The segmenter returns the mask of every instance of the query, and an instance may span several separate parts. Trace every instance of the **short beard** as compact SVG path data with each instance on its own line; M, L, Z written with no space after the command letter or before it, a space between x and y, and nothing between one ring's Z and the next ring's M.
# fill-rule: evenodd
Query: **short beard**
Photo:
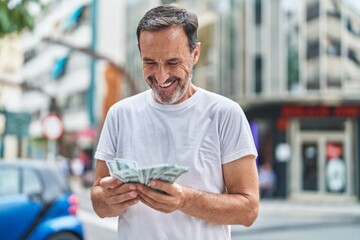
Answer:
M166 105L170 105L175 104L181 100L184 96L185 95L187 90L191 84L192 74L189 74L187 80L184 85L179 85L180 87L181 88L177 89L173 95L167 98L163 98L154 85L158 83L155 77L156 76L150 76L146 79L148 80L148 84L152 90L155 98L159 103ZM175 81L180 82L181 80L182 79L175 77L173 77L166 80L165 83L169 81ZM151 84L149 84L150 81ZM173 83L176 84L178 83Z

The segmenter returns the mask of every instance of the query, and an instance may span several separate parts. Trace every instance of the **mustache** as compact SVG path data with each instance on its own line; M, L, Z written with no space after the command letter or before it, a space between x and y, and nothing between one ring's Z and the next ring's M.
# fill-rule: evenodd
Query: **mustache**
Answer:
M169 77L165 82L160 85L165 85L171 83L175 81L179 81L182 80L178 77ZM148 75L147 80L149 80L150 82L154 82L158 83L158 82L155 76L153 75L149 76Z

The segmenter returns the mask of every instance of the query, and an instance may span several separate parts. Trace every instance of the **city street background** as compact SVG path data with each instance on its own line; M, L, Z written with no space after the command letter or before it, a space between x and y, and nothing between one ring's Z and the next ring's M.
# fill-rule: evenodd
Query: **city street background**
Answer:
M257 159L260 183L261 202L259 218L251 228L233 226L233 239L257 240L306 239L360 239L359 211L360 185L360 0L131 0L123 1L79 0L0 1L0 161L29 161L36 159L48 162L57 162L65 173L78 180L71 183L80 197L81 208L79 214L85 225L87 240L115 239L116 219L100 219L93 212L89 197L89 187L92 183L95 150L104 119L111 105L148 88L143 79L136 34L137 23L146 11L160 4L174 3L185 7L196 13L199 19L198 37L201 44L200 59L194 68L192 81L196 86L225 96L240 104L248 120L259 155Z

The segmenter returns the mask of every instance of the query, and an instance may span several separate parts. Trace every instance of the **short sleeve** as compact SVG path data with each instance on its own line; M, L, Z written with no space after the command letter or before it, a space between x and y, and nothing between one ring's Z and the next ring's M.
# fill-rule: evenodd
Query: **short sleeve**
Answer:
M95 154L95 159L104 160L111 160L115 157L116 153L117 138L118 134L115 134L119 132L118 131L117 117L115 113L116 108L112 107L111 107L108 112L102 129L101 132L99 140Z
M241 107L237 103L231 108L229 109L228 113L226 113L222 123L220 135L221 141L221 150L222 164L227 163L248 155L253 155L257 156L257 152L254 141L248 121Z

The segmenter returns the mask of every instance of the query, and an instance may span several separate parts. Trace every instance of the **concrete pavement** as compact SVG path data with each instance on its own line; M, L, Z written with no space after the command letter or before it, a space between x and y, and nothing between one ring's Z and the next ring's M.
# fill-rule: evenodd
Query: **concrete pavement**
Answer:
M295 217L328 218L326 219L332 218L345 217L360 218L360 202L344 203L319 203L304 201L305 202L286 200L262 200L260 203L260 216L272 216Z
M264 200L260 202L260 210L258 218L250 228L236 225L232 227L232 240L240 239L245 240L272 240L293 239L291 240L306 239L326 239L331 240L346 239L348 240L359 239L360 233L360 203L326 203L306 202L286 200Z

